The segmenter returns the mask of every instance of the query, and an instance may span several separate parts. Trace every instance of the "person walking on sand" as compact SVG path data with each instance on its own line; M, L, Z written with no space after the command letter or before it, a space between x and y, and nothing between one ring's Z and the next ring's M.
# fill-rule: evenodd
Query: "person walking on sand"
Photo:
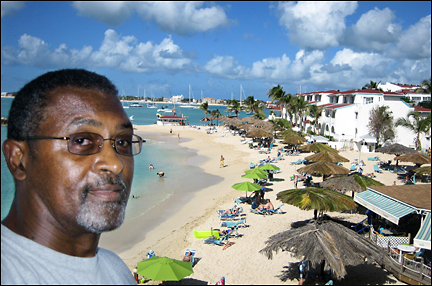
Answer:
M221 155L220 162L220 168L224 167L224 159L223 155Z
M294 185L297 190L298 181L298 177L299 176L295 175L294 180Z

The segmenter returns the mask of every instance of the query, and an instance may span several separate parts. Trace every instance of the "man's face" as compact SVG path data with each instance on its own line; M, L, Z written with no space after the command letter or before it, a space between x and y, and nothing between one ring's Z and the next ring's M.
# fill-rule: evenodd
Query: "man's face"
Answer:
M68 152L68 140L34 140L35 151L31 166L28 172L26 189L31 198L35 200L44 211L44 215L55 225L69 233L80 233L85 232L98 233L115 229L120 226L123 221L127 202L130 192L133 177L134 163L133 157L118 154L112 147L112 141L105 141L100 152L92 155L76 155ZM97 91L63 87L55 90L51 93L48 103L46 120L41 122L39 136L68 137L72 134L83 132L90 132L99 134L106 139L120 135L133 133L131 124L118 99L108 94L102 94Z

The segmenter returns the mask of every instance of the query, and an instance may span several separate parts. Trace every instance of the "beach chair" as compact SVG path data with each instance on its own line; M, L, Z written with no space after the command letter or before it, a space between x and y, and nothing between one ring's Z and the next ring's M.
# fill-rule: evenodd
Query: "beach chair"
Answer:
M368 161L379 161L379 159L376 155L375 157L370 157L369 156Z
M374 171L378 173L379 173L383 172L379 169L378 164L374 164Z
M234 242L229 242L228 238L229 240L230 235L228 234L223 236L219 239L209 238L203 240L203 243L206 244L222 246L224 246L223 249L224 250L228 247L236 243Z
M278 157L277 156L277 160L284 160L283 155L282 155Z
M295 162L291 162L291 165L298 165L302 163L302 161L300 158L299 160Z
M218 215L218 216L222 216L224 211L226 210L216 210L216 211ZM243 208L241 207L239 207L239 209L237 213L235 214L239 214L243 212ZM238 207L237 203L233 208L229 209L232 211ZM225 215L234 215L232 214L226 213Z
M283 213L281 209L281 207L285 204L283 204L281 205L275 209L273 210L267 210L268 214L272 214L270 215L278 213Z
M186 249L184 257L183 257L182 261L191 262L192 266L193 267L195 263L195 252L197 252L193 249Z
M349 170L351 171L355 171L357 166L356 164L352 164Z
M218 217L220 221L227 221L225 220L232 221L241 220L245 218L243 217L247 215L243 213L239 214L231 214L219 215Z
M220 222L220 225L223 227L229 227L227 228L236 227L246 227L246 219L243 219L243 220L235 222L226 221Z

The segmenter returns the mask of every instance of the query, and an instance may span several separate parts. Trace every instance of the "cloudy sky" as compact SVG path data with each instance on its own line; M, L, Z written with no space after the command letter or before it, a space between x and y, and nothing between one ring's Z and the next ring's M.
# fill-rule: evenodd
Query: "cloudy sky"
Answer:
M1 1L1 91L17 91L28 81L47 71L64 68L85 68L105 75L113 81L122 94L143 96L145 90L148 97L152 92L155 97L167 96L169 87L171 95L187 94L190 83L195 98L207 97L239 99L241 84L245 94L265 101L267 90L280 83L288 93L308 92L333 89L346 90L361 87L370 81L393 82L417 84L431 76L431 1L361 2L91 2L7 2Z

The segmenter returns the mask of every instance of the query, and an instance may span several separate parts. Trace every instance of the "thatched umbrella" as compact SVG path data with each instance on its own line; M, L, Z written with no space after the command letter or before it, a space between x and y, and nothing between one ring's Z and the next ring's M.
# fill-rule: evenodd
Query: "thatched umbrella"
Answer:
M342 166L336 165L335 163L325 162L318 162L311 164L301 168L297 170L302 173L304 172L309 174L314 175L320 174L323 175L323 180L325 175L329 175L346 174L350 173L350 170Z
M284 144L298 145L307 141L307 140L297 133L295 132L291 132L287 134L286 134L283 141L281 142Z
M387 154L393 154L397 156L405 154L410 154L418 152L414 150L398 143L393 144L389 145L382 147L376 150L379 152Z
M349 159L346 158L342 156L337 153L332 151L325 150L315 154L305 157L305 160L316 162L329 162L333 163L344 162L349 162Z
M414 153L395 157L394 160L398 160L404 162L410 162L414 163L419 167L423 164L430 164L431 162L431 158L428 156L418 152Z
M354 174L346 176L346 175L334 177L327 180L321 183L320 182L320 187L327 188L336 191L344 193L347 191L352 191L352 198L354 195L354 193L358 193L366 190L370 186L382 186L385 185L371 178L358 174Z
M235 126L239 129L240 129L247 130L245 131L255 128L251 125L246 123L242 123L242 124Z
M313 142L315 143L313 143L303 146L300 147L301 150L311 152L318 152L326 150L338 153L338 151L328 145L321 143Z
M269 133L263 130L258 128L253 128L255 129L251 129L246 135L246 137L250 138L259 137L272 137L272 134Z
M431 166L423 166L425 167L421 167L414 170L414 172L421 175L428 174L430 175L431 173Z
M298 228L294 228L271 236L266 242L266 247L259 251L270 259L273 257L273 252L284 251L290 251L295 257L305 260L310 260L313 264L317 265L324 260L330 267L335 278L341 280L347 273L345 267L349 265L357 265L365 263L365 258L372 259L382 265L388 262L387 255L384 250L370 240L364 238L352 230L336 222L328 220L317 221Z
M242 122L253 123L257 120L251 117L243 117L245 118L241 118Z
M303 210L308 210L315 209L315 220L317 211L339 211L350 210L356 208L356 204L351 197L348 196L329 189L323 188L310 187L302 189L293 189L282 191L277 194L277 199L285 203L293 205L298 207Z

